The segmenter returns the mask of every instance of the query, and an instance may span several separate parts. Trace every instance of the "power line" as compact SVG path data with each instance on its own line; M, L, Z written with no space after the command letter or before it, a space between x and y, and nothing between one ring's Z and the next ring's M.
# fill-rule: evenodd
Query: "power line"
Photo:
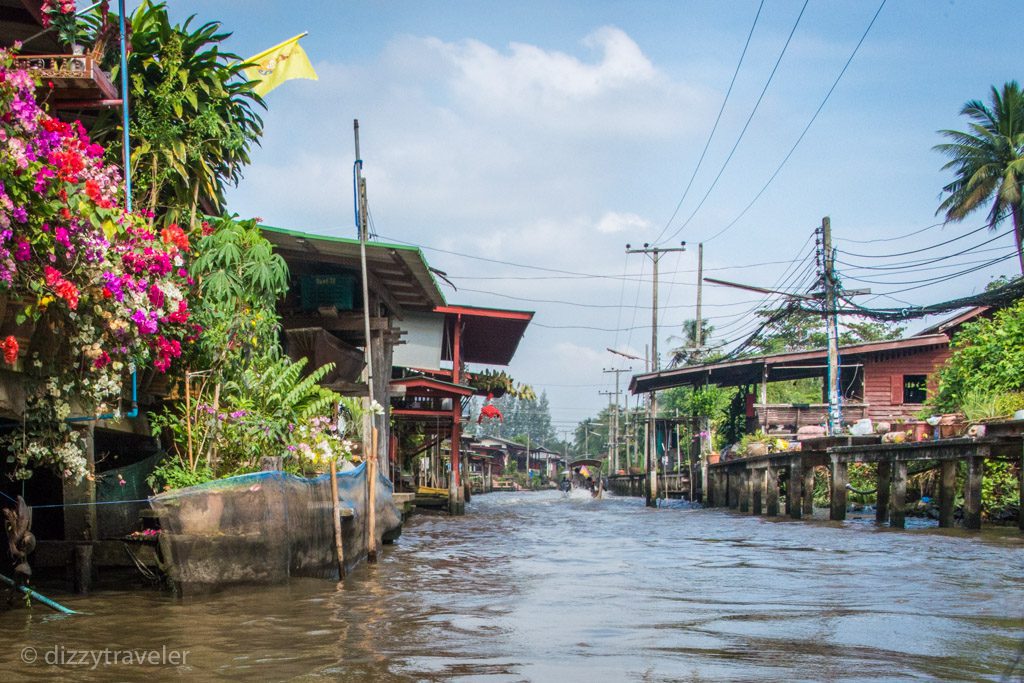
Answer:
M743 138L778 68L805 11L809 0L805 0L803 5L790 33L789 34L767 80L737 139L707 191L688 218L666 241L670 241L689 225L693 218L701 208L721 177ZM710 240L704 240L705 243Z
M683 193L672 214L653 243L658 243L675 218L690 190L707 152L717 129L733 88L750 43L765 1L761 0L738 62L717 116L707 140L691 176Z
M980 227L958 236L922 248L901 252L897 252L889 254L863 254L837 249L837 252L849 256L860 258L892 258L920 253L942 247L970 236L989 228L988 223Z
M886 0L882 0L879 6L857 44L819 106L789 151L782 160L778 166L755 196L731 222L717 232L702 241L706 244L720 236L735 225L759 199L771 184L794 153L821 112L860 48L886 3Z

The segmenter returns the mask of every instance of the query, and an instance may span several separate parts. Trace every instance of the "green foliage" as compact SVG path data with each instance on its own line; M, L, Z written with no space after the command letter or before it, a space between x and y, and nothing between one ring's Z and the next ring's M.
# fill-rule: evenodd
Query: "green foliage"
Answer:
M282 257L274 253L271 244L263 236L254 220L239 221L234 218L224 217L212 221L194 246L192 272L197 284L195 300L192 305L193 319L204 330L191 351L190 365L221 372L225 365L238 364L254 354L273 352L278 343L277 299L288 290L288 268Z
M991 87L991 107L978 100L967 101L960 113L969 119L969 131L942 130L938 132L951 141L933 148L950 159L942 169L954 171L954 180L942 188L945 196L936 213L944 212L947 221L961 221L977 209L989 205L988 224L993 230L1008 212L1012 217L1019 258L1024 273L1024 255L1021 251L1024 211L1022 207L1022 186L1024 182L1024 94L1015 80L1005 83L1001 91Z
M242 59L219 48L231 34L222 31L219 22L209 22L193 29L194 15L181 24L171 24L165 4L146 0L131 15L131 51L128 56L131 138L133 175L136 191L146 206L166 223L193 220L200 202L204 200L218 212L223 209L225 184L239 182L242 168L249 163L249 150L262 134L262 121L254 109L263 103L241 71ZM120 110L108 110L102 114L93 133L93 139L106 147L111 160L122 158ZM112 54L105 65L116 83L121 67Z
M769 382L767 386L767 398L769 403L821 403L823 398L823 379L818 377Z
M989 460L985 464L985 470L982 482L982 498L981 503L983 515L990 518L1007 508L1019 504L1019 475L1010 462Z
M179 458L172 458L161 461L146 480L149 486L155 491L183 488L207 482L216 478L214 472L204 463L193 469L191 468Z
M1009 307L999 311L990 319L981 319L964 325L952 342L953 354L938 374L938 389L932 405L944 412L955 412L967 404L977 403L977 396L992 395L1024 390L1024 299Z
M496 436L513 440L519 440L524 443L528 434L532 444L553 447L557 445L557 438L552 423L549 400L543 391L540 398L517 398L511 395L506 395L494 400L494 405L503 413L504 422L488 421L478 427L477 434L484 436Z
M706 348L711 344L711 338L715 328L705 319L701 321L701 347L697 348L697 319L690 319L683 322L683 333L681 337L670 337L670 341L677 338L683 343L670 351L669 367L671 368L687 365L712 362L722 357L722 352L710 351Z
M760 355L823 348L827 346L828 340L823 319L820 314L793 308L770 327L771 333L757 336L750 344L750 355ZM906 328L886 323L867 321L859 322L843 319L839 335L839 345L845 345L899 338ZM757 315L766 321L781 313L781 309L766 309L757 312Z
M517 399L526 400L537 400L536 394L529 385L517 383L506 371L488 370L466 373L466 383L478 390L487 392L499 397L507 395Z

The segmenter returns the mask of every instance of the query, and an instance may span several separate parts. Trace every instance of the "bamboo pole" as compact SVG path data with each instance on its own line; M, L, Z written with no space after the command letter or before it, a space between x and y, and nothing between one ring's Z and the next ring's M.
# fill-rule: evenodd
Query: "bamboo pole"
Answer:
M331 459L330 464L330 478L333 518L334 537L336 550L339 574L339 580L344 579L346 572L345 567L340 512L341 514L337 483L337 471L335 459Z

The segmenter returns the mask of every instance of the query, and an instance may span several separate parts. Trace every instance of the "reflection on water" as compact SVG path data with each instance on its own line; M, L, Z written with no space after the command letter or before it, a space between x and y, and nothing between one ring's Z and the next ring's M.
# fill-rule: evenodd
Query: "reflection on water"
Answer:
M63 619L38 608L0 614L2 680L45 680L57 674L97 680L164 679L184 674L199 680L303 680L668 681L717 681L1024 680L1024 664L1010 671L1024 641L1024 539L1012 528L973 535L955 531L888 531L857 523L771 521L674 503L663 509L646 509L640 500L543 493L495 493L474 498L465 517L417 516L377 565L362 567L342 584L298 579L286 586L232 590L204 599L180 601L158 592L100 593L88 598L54 595L91 614ZM56 668L41 661L48 651L156 649L188 649L185 666L78 664ZM39 653L33 665L19 661L26 646Z

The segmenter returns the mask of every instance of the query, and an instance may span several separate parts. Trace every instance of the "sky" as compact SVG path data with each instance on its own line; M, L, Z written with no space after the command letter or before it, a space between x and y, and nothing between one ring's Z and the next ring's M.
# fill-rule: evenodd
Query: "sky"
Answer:
M352 203L353 119L358 119L372 226L381 241L415 244L459 289L440 283L449 303L537 311L508 372L549 396L556 430L569 430L607 405L616 375L604 370L623 369L622 385L645 364L606 351L610 347L642 358L651 340L651 261L641 254L626 254L626 245L687 246L660 258L658 354L680 344L680 324L695 317L697 245L703 241L705 276L768 287L799 288L814 280L813 230L829 215L845 287L873 290L857 299L862 305L888 307L938 302L980 291L994 275L1016 273L1016 259L983 265L1013 252L1012 236L982 230L984 212L960 224L936 225L942 187L952 178L933 146L943 141L937 130L966 128L959 111L969 99L988 99L990 88L1020 77L1018 2L989 0L887 0L866 35L879 1L805 0L516 2L172 0L172 18L222 22L232 34L225 46L245 58L301 32L319 81L291 80L268 94L264 136L239 186L228 191L228 210L275 226L337 236L354 236ZM717 344L742 338L757 326L751 311L764 303L760 294L705 284L702 301Z

